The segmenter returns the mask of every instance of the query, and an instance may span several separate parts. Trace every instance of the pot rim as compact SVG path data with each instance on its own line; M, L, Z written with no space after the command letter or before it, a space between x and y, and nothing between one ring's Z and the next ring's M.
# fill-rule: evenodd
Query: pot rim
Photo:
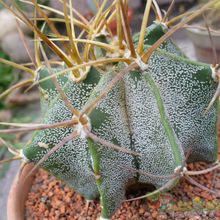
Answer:
M186 30L194 34L206 36L209 36L208 32L203 30L197 29L195 29L191 27L187 27L186 29L185 27ZM220 33L218 33L212 32L212 37L220 37Z
M21 166L11 186L8 197L7 204L7 219L10 220L24 220L25 218L25 203L29 192L36 174L37 170L32 173L29 176L29 173L35 165L29 163L22 166ZM24 181L21 180L26 180Z
M195 28L191 27L187 27L184 29L194 34L206 36L210 36L209 35L208 31L202 30ZM201 5L199 5L197 6L193 7L188 11L191 12L199 8L200 8ZM220 33L212 32L211 35L212 33L212 37L220 37ZM193 20L191 24L194 25L192 24L197 24L200 22L196 22ZM186 18L185 17L181 19L183 20L182 21Z

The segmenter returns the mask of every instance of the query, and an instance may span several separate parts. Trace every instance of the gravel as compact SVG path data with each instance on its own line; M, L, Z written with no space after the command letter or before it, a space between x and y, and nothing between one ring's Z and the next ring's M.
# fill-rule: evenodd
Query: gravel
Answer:
M138 200L130 202L124 202L115 214L111 219L114 220L118 219L123 220L138 220L147 219L151 220L155 219L162 220L168 219L209 220L211 219L220 220L220 198L216 195L202 190L196 186L193 186L184 179L182 179L179 185L170 192L164 193L161 195L157 201L146 200ZM26 220L96 220L100 214L100 205L98 200L92 202L88 205L82 197L60 181L49 175L46 171L41 170L36 174L36 178L26 201ZM216 171L203 175L192 177L199 183L211 189L220 190L220 170L216 170ZM195 170L200 170L211 166L204 163L197 163L188 165L188 169ZM138 195L129 194L128 199ZM139 194L143 194L147 192L140 191Z

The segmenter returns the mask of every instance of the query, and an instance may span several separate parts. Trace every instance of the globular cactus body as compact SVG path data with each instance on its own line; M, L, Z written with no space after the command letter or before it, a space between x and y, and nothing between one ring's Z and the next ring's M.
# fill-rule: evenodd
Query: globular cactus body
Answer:
M183 165L186 153L191 149L188 161L194 162L198 161L213 162L217 161L217 139L216 135L217 107L213 106L207 113L204 112L216 90L217 86L212 76L212 70L209 65L190 61L171 40L167 40L154 52L149 60L147 69L142 71L138 70L133 70L122 78L94 110L87 115L90 121L92 132L104 140L136 153L135 155L115 150L97 143L90 137L79 137L66 143L57 151L50 155L48 159L42 163L42 167L62 180L88 200L92 200L99 197L102 205L102 218L109 218L119 206L125 197L126 188L131 184L140 183L149 183L158 188L166 184L170 179L151 176L144 173L160 176L172 175L178 167ZM76 83L69 79L70 73L58 76L58 82L74 107L80 110L87 104L93 101L126 64L116 63L107 66L104 75L92 66L84 82ZM40 83L40 87L43 116L43 123L51 124L72 119L73 115L67 107L57 91L51 79ZM44 130L35 132L31 142L23 150L23 154L28 160L36 163L53 147L75 130L71 127L64 127ZM166 31L161 24L156 23L148 27L145 42L145 49L158 40ZM49 74L47 68L42 68L39 72L39 77L43 78ZM52 69L57 72L62 69ZM138 36L134 36L134 41Z

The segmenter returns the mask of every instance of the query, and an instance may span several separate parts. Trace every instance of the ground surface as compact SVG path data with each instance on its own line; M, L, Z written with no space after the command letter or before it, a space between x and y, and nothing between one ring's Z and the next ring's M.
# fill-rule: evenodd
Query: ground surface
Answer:
M171 219L180 220L178 219L191 220L220 220L220 194L211 194L191 184L183 179L175 189L160 196L158 200L154 202L149 200L138 200L130 202L124 202L121 207L112 218L112 220L133 220L156 219L160 220ZM41 170L36 175L35 181L29 194L26 204L26 220L96 220L100 213L100 205L98 201L95 201L90 204L88 210L84 199L78 194L53 177L49 176L47 172ZM195 180L206 187L220 191L220 169L207 174L194 177ZM200 170L210 166L203 163L197 163L195 164L190 164L188 169L196 170ZM128 198L134 197L134 194L129 193ZM143 195L146 191L137 192Z

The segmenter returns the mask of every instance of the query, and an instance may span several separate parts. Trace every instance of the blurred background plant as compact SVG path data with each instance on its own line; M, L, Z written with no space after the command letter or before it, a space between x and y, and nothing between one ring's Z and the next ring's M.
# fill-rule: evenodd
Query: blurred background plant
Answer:
M12 84L13 84L13 83L15 79L15 74L13 74L13 69L12 67L2 63L0 63L0 94L4 91ZM0 50L0 58L9 59L9 56L4 53L4 52ZM0 101L0 110L4 108L5 106L4 107L4 102L2 101Z

